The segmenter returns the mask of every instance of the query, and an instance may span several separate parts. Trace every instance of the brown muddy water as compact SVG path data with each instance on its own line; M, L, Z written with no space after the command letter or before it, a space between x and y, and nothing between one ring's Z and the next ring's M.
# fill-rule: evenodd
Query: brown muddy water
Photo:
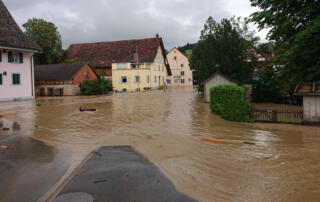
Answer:
M142 154L159 167L164 174L171 180L179 191L195 199L202 201L320 201L320 128L289 125L234 123L223 120L211 113L208 104L203 103L203 98L191 89L175 89L177 90L158 91L136 94L120 94L108 96L88 97L40 98L36 101L0 104L0 114L7 114L7 119L18 122L25 131L34 138L56 148L72 149L73 154L71 167L64 177L41 200L50 198L76 167L94 150L102 146L129 145ZM90 108L96 108L97 112L79 112L79 106ZM245 142L255 142L255 145L243 144ZM42 107L37 107L35 103L41 103Z

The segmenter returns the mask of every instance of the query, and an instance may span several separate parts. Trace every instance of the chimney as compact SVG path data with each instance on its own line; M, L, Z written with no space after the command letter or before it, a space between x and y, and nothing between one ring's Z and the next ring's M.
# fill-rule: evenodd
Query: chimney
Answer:
M138 55L136 51L133 55L133 61L136 63L138 63L137 59L138 61Z
M159 38L159 34L157 32L156 37L157 38Z

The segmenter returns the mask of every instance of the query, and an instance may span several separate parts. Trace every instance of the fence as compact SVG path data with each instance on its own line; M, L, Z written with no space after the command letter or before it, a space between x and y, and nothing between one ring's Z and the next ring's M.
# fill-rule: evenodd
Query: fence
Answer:
M259 109L253 109L252 112L251 117L255 119L258 122L262 122L281 123L298 124L302 124L303 122L303 110L275 110L269 109L265 110Z

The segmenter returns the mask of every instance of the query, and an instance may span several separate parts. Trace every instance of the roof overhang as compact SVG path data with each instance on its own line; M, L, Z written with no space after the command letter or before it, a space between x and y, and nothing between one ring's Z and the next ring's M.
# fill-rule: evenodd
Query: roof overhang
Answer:
M19 51L30 52L37 53L41 53L41 51L37 50L30 49L18 48L4 46L0 46L0 49L4 49L8 50Z

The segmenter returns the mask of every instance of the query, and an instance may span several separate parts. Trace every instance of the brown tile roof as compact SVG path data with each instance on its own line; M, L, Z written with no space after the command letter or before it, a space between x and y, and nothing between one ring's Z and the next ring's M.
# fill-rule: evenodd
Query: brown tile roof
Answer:
M111 67L112 63L127 62L137 62L135 58L135 54L138 49L139 63L151 63L155 60L159 47L162 49L163 55L166 61L167 61L164 49L162 38L147 38L149 39L128 40L108 42L91 43L77 44L72 44L67 50L66 59L91 62L96 67ZM171 67L167 66L167 72L171 74L170 68Z
M65 81L70 80L74 77L76 73L86 65L88 65L85 63L67 63L63 64L58 64L40 65L36 65L35 68L35 80L38 81Z
M303 83L299 83L296 88L294 94L298 96L309 95L316 95L320 96L320 82L305 82Z
M3 47L9 48L24 49L35 51L41 51L41 48L36 44L22 32L22 31L18 26L8 10L2 1L3 0L0 0L0 46Z

